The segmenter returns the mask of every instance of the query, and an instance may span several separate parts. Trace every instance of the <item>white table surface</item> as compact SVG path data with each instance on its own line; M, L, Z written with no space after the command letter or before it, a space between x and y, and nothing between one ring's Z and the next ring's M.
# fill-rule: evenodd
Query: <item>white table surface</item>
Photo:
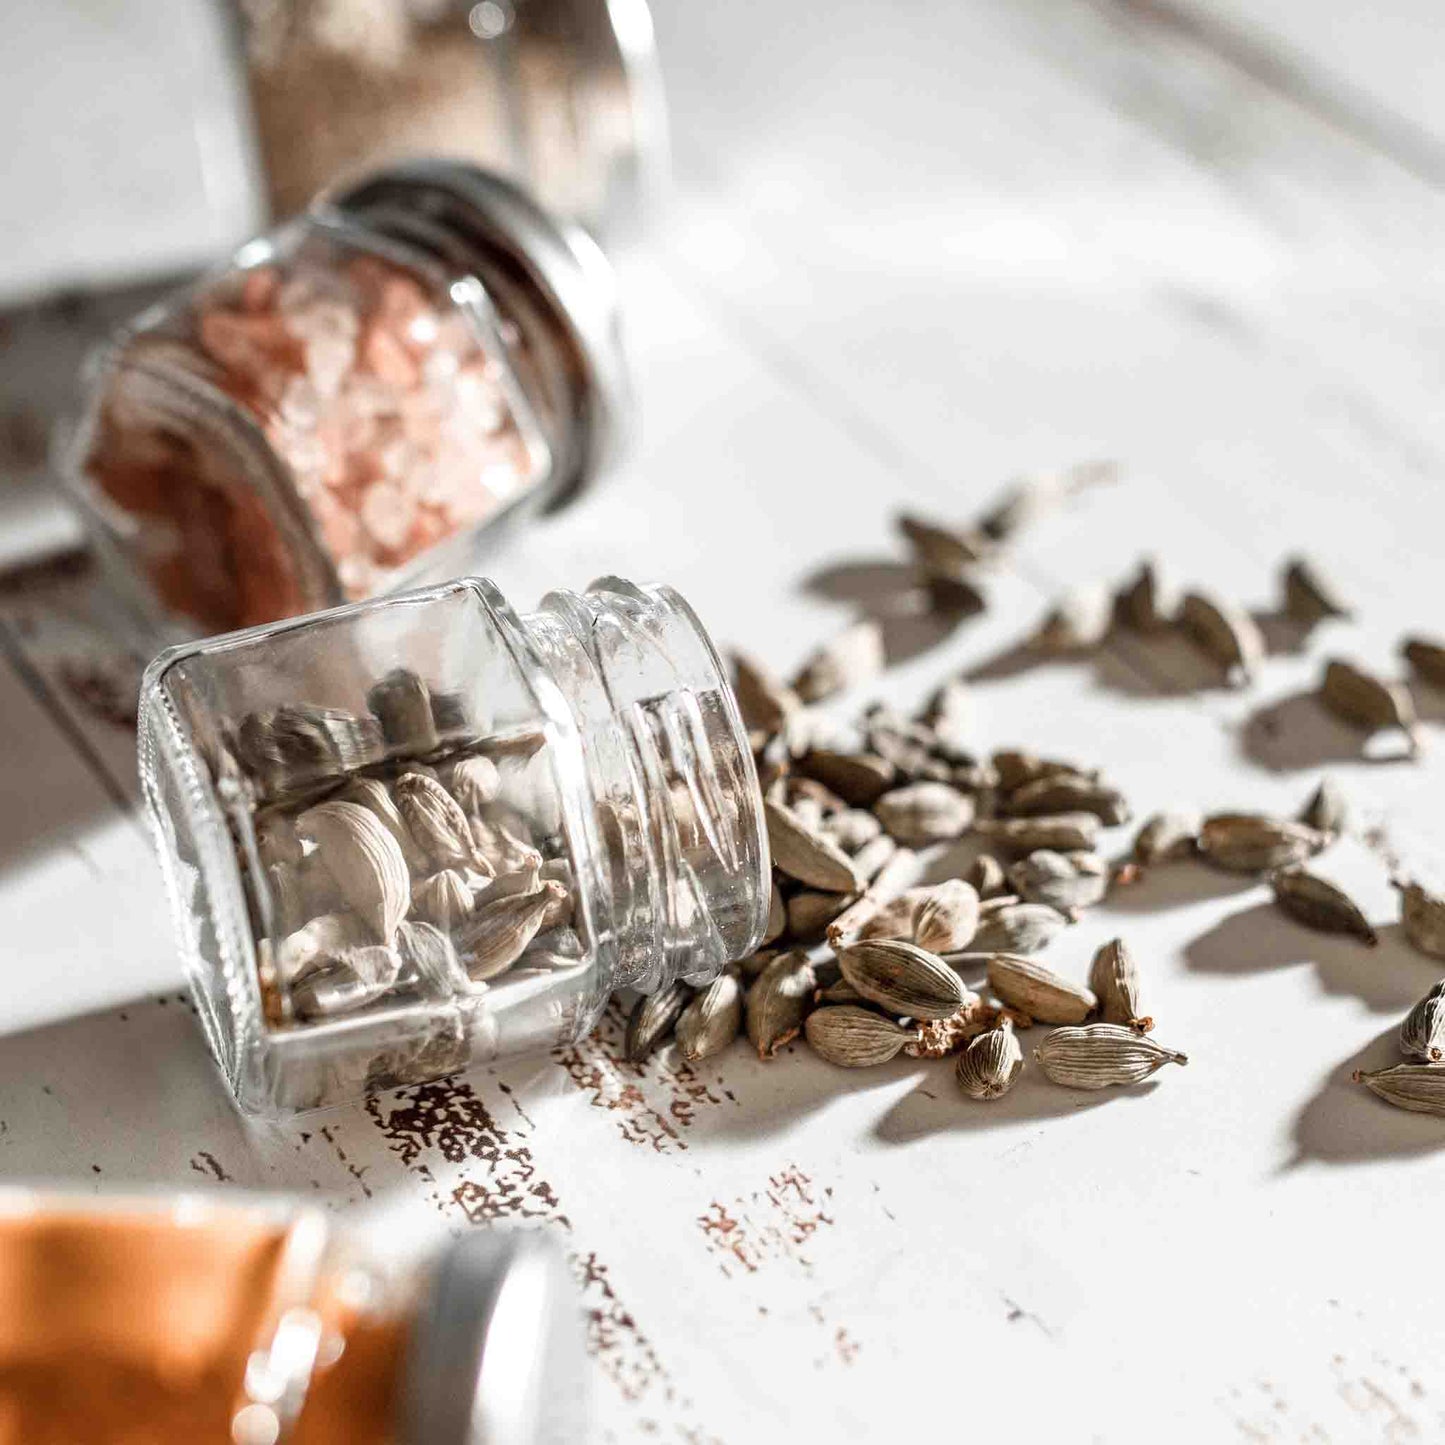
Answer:
M559 1233L577 1261L592 1326L598 1440L721 1441L927 1439L1426 1441L1445 1437L1445 1361L1433 1256L1445 1123L1391 1110L1348 1082L1352 1069L1390 1061L1398 1018L1440 972L1401 941L1387 867L1441 865L1445 702L1426 699L1427 756L1418 764L1372 762L1308 697L1324 656L1340 651L1388 668L1403 630L1445 631L1444 197L1429 164L1442 124L1416 3L1392 2L1365 44L1345 6L1318 6L1007 0L657 5L675 120L677 193L663 227L620 261L644 415L637 449L613 482L519 541L493 573L517 601L606 572L678 582L716 633L786 666L852 616L898 550L888 520L901 504L965 518L1018 469L1116 456L1124 478L1036 529L991 586L989 612L890 669L878 692L909 705L949 672L980 667L978 743L1063 751L1106 767L1144 813L1168 805L1296 809L1326 771L1348 792L1361 826L1324 859L1386 926L1374 952L1290 925L1256 886L1189 867L1162 871L1069 931L1053 958L1080 973L1095 943L1122 932L1141 958L1159 1038L1192 1058L1145 1088L1099 1099L1051 1088L1034 1069L998 1104L965 1102L942 1064L834 1072L797 1047L767 1065L738 1048L694 1073L666 1054L640 1071L618 1063L616 1022L578 1049L260 1131L242 1125L210 1066L178 973L158 881L133 810L132 664L95 624L104 607L83 575L33 568L1 593L0 903L7 987L0 999L0 1175L99 1190L129 1185L280 1189L441 1225L534 1220ZM1183 649L1123 642L1084 662L995 668L1059 589L1124 571L1151 549L1183 576L1269 611L1283 555L1314 553L1358 608L1269 662L1250 691L1217 689ZM35 421L65 402L76 339L95 318L50 307L5 325L6 556L61 535L36 509Z

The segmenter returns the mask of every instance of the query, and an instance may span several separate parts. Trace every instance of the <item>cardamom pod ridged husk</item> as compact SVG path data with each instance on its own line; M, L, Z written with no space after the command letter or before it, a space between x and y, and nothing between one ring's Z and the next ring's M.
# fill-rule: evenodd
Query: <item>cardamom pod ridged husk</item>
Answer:
M1402 924L1406 935L1417 950L1430 956L1445 958L1445 894L1438 893L1416 881L1393 880L1393 884L1401 894Z
M1196 592L1189 592L1184 597L1179 614L1179 625L1201 651L1225 671L1227 680L1245 684L1253 680L1266 654L1265 642L1258 625L1246 610L1234 604Z
M1397 727L1405 734L1412 756L1419 752L1418 720L1412 697L1404 684L1383 679L1340 658L1327 661L1319 689L1319 699L1326 708L1342 720L1372 732Z
M883 1064L896 1057L904 1045L917 1038L917 1029L909 1029L869 1009L851 1004L821 1006L809 1014L804 1025L805 1036L813 1051L828 1063L847 1068L867 1067Z
M629 1016L624 1038L624 1055L629 1062L642 1063L672 1035L677 1021L690 1001L693 991L680 981L673 981L648 994L638 998Z
M439 869L470 864L475 852L475 843L468 818L461 806L438 780L419 771L406 771L395 780L392 790L398 810L417 844Z
M982 908L979 926L969 947L972 952L1026 954L1042 950L1069 924L1067 917L1049 905L1014 901L994 909Z
M334 799L306 809L297 819L298 831L315 842L318 854L353 910L381 941L389 941L410 906L410 873L398 842L372 811L358 804Z
M380 722L383 737L390 748L414 755L423 755L434 751L439 743L428 686L416 673L407 668L396 668L374 684L367 693L367 705Z
M996 953L988 961L988 983L994 994L1004 1003L1041 1022L1059 1024L1079 1023L1092 1013L1098 1001L1092 990L1069 980L1033 960L1005 953Z
M1319 851L1330 841L1328 836L1303 824L1259 814L1226 813L1210 815L1201 825L1198 842L1199 853L1211 864L1226 871L1245 873L1260 873L1302 862Z
M864 619L845 629L819 647L803 666L793 681L793 688L805 703L816 703L877 676L883 669L885 658L882 629L874 619Z
M338 799L355 803L370 810L395 838L411 871L419 875L429 871L426 855L418 846L402 816L385 782L373 777L355 776L335 795Z
M898 940L863 940L840 948L836 957L843 976L862 996L897 1015L920 1019L947 1018L962 1006L967 992L957 974L942 959L913 944Z
M531 891L493 899L483 893L470 914L454 930L453 941L470 977L475 980L487 981L499 975L516 963L541 929L546 915L567 893L562 884L546 879Z
M798 772L823 784L852 807L869 807L894 784L896 775L893 765L871 753L853 753L821 748L807 750L795 763Z
M462 874L454 869L445 869L420 880L412 886L411 909L413 917L449 933L473 911L473 895Z
M817 975L804 950L794 950L777 956L747 990L745 1002L745 1021L748 1038L757 1050L760 1059L771 1059L784 1046L798 1036L817 987Z
M1278 870L1271 875L1269 881L1277 905L1292 917L1310 927L1321 931L1351 935L1374 947L1378 942L1378 935L1357 905L1336 885L1297 864Z
M793 811L768 800L763 806L773 864L784 874L820 891L845 894L858 891L861 884L847 855L830 840L806 827Z
M1345 829L1349 816L1349 807L1342 791L1332 778L1324 777L1300 813L1299 821L1325 834L1338 837Z
M967 832L974 820L975 806L971 798L943 782L922 780L884 794L875 802L874 811L884 829L902 845L916 848L938 842L953 841Z
M1433 1063L1402 1063L1389 1068L1375 1071L1355 1071L1353 1081L1363 1084L1385 1101L1405 1110L1445 1117L1445 1065Z
M1022 1050L1009 1019L1003 1019L994 1027L980 1034L969 1042L962 1052L955 1068L956 1081L961 1090L971 1098L982 1101L996 1099L1011 1088L1024 1066Z
M1154 1019L1144 1015L1139 1001L1140 987L1138 971L1133 955L1121 939L1114 939L1097 950L1091 964L1089 986L1097 997L1102 1021L1125 1026L1139 1033L1146 1033L1153 1029Z
M1108 890L1109 868L1097 854L1085 852L1066 854L1048 850L1037 850L1010 867L1008 878L1017 894L1028 903L1042 904L1065 914L1100 903Z
M1434 984L1426 995L1415 1004L1400 1026L1400 1045L1403 1053L1413 1061L1435 1063L1445 1059L1445 979Z
M1140 828L1133 845L1133 860L1143 866L1194 856L1197 851L1198 839L1203 820L1200 814L1183 812L1160 812L1150 817Z
M541 852L526 841L518 837L500 822L488 819L480 813L473 813L468 818L475 849L469 866L490 870L497 875L540 868L543 862Z
M1419 679L1436 687L1445 687L1445 643L1436 640L1416 636L1405 639L1401 647L1401 654Z
M700 1062L721 1052L736 1039L741 1031L744 1007L744 991L737 972L725 969L692 997L675 1024L674 1033L680 1054L690 1063Z
M1330 618L1349 618L1353 613L1340 599L1334 588L1326 581L1312 561L1303 557L1295 557L1286 564L1282 577L1283 609L1286 615L1299 622L1310 626Z
M1093 1090L1113 1086L1126 1086L1142 1083L1167 1063L1188 1064L1187 1055L1167 1048L1125 1026L1104 1023L1054 1029L1035 1050L1035 1058L1051 1081L1070 1088Z
M974 831L1009 852L1026 854L1042 849L1061 852L1088 851L1097 845L1101 823L1093 813L1080 811L1034 817L998 819L979 819L974 826Z
M1083 776L1098 776L1068 760L1041 757L1025 750L1006 749L997 751L992 755L991 764L997 776L997 785L1006 793L1011 793L1028 783L1044 777L1060 775Z

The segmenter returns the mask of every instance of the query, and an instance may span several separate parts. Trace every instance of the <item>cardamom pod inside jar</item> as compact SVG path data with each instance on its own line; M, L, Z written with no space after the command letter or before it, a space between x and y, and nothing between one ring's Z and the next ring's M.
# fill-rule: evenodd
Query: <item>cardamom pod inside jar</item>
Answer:
M439 1077L506 1055L573 1042L591 1028L614 987L653 990L680 977L698 983L755 948L766 927L771 887L761 796L743 723L714 648L691 609L671 589L606 578L581 594L557 591L520 617L489 581L472 578L173 649L152 663L141 688L139 768L182 951L210 1046L243 1110L275 1115Z
M168 640L264 623L470 571L507 522L561 503L600 472L614 453L629 407L612 272L586 234L550 217L510 183L458 162L420 161L382 171L245 247L219 270L137 318L93 360L87 405L61 466L108 572L148 634Z

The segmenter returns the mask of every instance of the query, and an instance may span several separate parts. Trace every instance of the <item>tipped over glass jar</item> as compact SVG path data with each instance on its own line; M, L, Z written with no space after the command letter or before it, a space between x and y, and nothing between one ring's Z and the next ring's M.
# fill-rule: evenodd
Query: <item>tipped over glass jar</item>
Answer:
M519 617L490 581L469 579L173 649L152 663L141 689L139 766L179 940L210 1046L243 1110L276 1115L455 1073L503 1055L573 1042L591 1028L614 987L652 990L679 977L699 983L755 947L765 929L771 888L762 801L744 726L715 650L691 608L671 589L606 578L581 594L559 590Z
M599 473L614 454L630 408L612 272L586 234L549 216L507 181L456 161L419 161L395 165L318 204L300 218L245 246L222 268L135 319L95 358L81 422L66 448L61 470L80 505L98 554L147 634L167 640L254 625L467 572L505 522L564 501Z
M577 1301L561 1252L538 1232L476 1231L451 1241L377 1220L340 1226L321 1210L256 1199L244 1204L201 1196L73 1198L15 1189L0 1191L0 1439L34 1445L118 1442L142 1445L532 1445L581 1438L585 1366Z

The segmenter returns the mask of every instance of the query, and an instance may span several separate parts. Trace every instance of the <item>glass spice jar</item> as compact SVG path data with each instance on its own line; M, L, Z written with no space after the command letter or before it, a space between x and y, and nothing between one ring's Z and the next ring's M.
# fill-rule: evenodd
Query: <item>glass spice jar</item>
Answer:
M667 120L647 0L239 0L245 60L259 153L274 216L294 215L319 191L366 169L419 156L452 156L510 176L555 213L582 221L599 233L626 229L660 192L667 166Z
M61 465L107 571L148 635L166 640L253 625L469 571L504 522L564 500L599 472L613 455L630 406L611 270L586 234L552 220L512 184L459 163L417 162L383 171L243 248L219 270L137 318L95 358L85 411Z
M80 1199L13 1190L0 1193L0 1445L56 1445L123 1440L129 1445L541 1445L581 1438L585 1370L576 1297L559 1251L540 1233L473 1232L451 1241L375 1223L341 1227L319 1209L215 1201L206 1197Z
M508 1054L573 1042L591 1028L614 987L652 990L678 977L699 983L758 945L771 895L762 803L746 733L714 648L691 609L672 590L605 578L584 593L552 592L534 612L519 617L491 582L471 578L170 650L151 664L141 687L139 768L181 947L210 1046L243 1110L276 1115L438 1077Z

